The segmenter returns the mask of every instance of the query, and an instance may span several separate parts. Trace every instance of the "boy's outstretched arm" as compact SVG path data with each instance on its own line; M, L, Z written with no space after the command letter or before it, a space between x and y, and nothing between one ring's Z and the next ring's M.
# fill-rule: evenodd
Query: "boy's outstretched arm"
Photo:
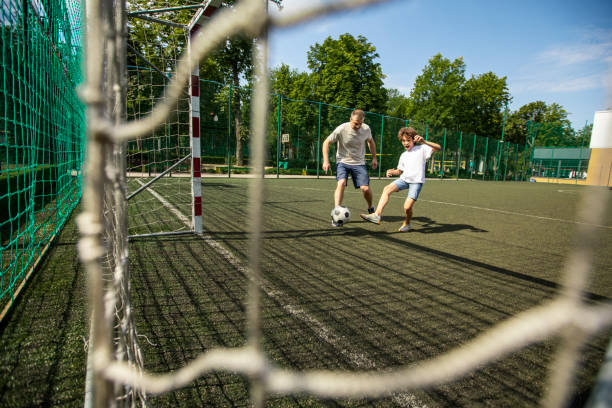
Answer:
M441 150L441 146L439 144L429 141L425 140L422 136L418 135L417 134L414 138L415 143L421 144L425 144L429 146L435 151L439 151Z

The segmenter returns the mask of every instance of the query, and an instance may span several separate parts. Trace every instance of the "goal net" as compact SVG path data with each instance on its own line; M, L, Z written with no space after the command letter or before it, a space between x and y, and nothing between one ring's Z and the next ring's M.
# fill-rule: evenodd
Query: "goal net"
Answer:
M173 233L188 233L194 230L192 209L193 205L192 178L192 146L190 132L191 115L189 86L186 84L172 105L169 113L162 123L154 129L127 142L126 165L128 210L131 220L128 230L130 238ZM158 7L153 7L147 2L148 9L140 9L137 3L129 4L128 15L127 66L127 121L138 120L150 114L152 109L164 96L164 90L174 75L178 58L188 45L188 25L194 10L159 9L165 5L158 1Z
M107 406L137 402L146 405L146 393L163 393L183 387L209 372L224 371L242 374L250 381L252 405L262 407L269 395L309 394L322 398L374 398L447 383L528 346L556 336L559 340L559 352L551 365L548 392L543 402L548 407L562 407L567 401L581 346L588 336L609 328L612 323L611 304L590 304L582 299L591 260L589 238L605 210L605 196L596 192L586 197L581 208L579 232L584 239L570 256L563 289L558 297L504 321L460 347L423 362L382 371L343 372L327 370L294 370L275 367L264 352L261 325L261 298L278 296L262 276L262 239L263 176L269 109L269 90L267 64L267 33L270 28L292 25L329 12L373 2L366 0L327 2L287 17L269 17L262 0L244 0L221 12L192 38L187 38L182 28L149 16L139 40L133 40L127 51L129 68L121 68L125 49L122 3L115 4L118 11L108 1L90 0L88 4L87 63L87 83L84 93L88 106L88 141L84 211L79 217L80 239L79 254L88 274L91 311L90 359L86 405ZM246 266L205 233L201 237L230 264L248 277L246 317L247 341L243 347L209 349L184 367L174 372L152 374L144 370L138 344L139 339L131 315L127 241L129 235L191 231L187 214L193 214L197 190L187 174L193 179L199 164L193 139L197 138L192 127L188 134L188 95L185 90L199 61L228 37L245 32L257 38L253 95L250 106L249 187L249 250ZM127 112L130 120L123 123L124 77L130 81ZM127 225L127 211L131 219L140 218L140 224ZM115 41L107 41L106 30L114 32ZM200 15L211 1L198 5ZM164 25L153 35L153 23ZM188 58L185 52L186 41L191 42ZM134 24L130 38L138 36ZM102 95L109 103L99 103Z

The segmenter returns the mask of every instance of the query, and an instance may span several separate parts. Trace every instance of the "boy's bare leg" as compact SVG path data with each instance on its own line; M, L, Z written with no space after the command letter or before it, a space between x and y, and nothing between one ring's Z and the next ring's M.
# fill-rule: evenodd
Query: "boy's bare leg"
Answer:
M334 194L334 207L340 206L343 200L344 191L346 186L346 179L345 179L337 181L337 185Z
M390 194L400 191L395 183L390 183L389 185L385 186L382 193L376 208L375 212L380 218L382 215L382 213L389 200Z
M400 228L400 230L405 227L410 225L410 222L412 217L413 211L412 209L415 202L415 200L411 198L407 198L404 204L405 218L404 222L403 223Z

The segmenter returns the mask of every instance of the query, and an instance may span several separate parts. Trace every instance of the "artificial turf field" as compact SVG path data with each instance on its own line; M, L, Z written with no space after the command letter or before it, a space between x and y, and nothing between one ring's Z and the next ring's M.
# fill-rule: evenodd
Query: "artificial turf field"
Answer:
M349 185L343 202L352 212L351 222L341 229L330 226L334 179L266 179L264 204L262 329L266 354L276 365L293 369L382 370L435 357L471 339L501 321L555 296L558 291L565 260L575 244L576 210L584 186L505 182L453 181L428 180L415 207L411 233L398 233L405 193L394 193L379 225L363 222L358 215L366 206L361 194ZM163 373L177 369L210 348L242 346L246 338L246 276L210 243L219 244L246 266L248 242L248 178L208 178L203 180L205 239L196 236L148 237L130 242L130 268L132 276L132 302L147 371ZM84 273L76 258L75 244L79 236L72 219L0 328L0 406L83 406L87 329ZM321 400L311 396L269 397L268 406L425 406L502 407L537 406L545 391L548 367L558 341L553 338L479 370L452 384L375 400ZM189 386L168 394L148 397L151 406L248 406L248 382L240 376L220 372L203 377ZM595 230L600 234L587 295L592 302L610 301L612 297L612 210ZM603 358L612 332L608 330L592 339L584 351L572 406L583 406ZM169 214L134 215L135 203L130 216L176 223ZM375 203L388 180L372 180ZM177 179L176 183L188 183L190 179ZM179 209L190 208L174 201Z

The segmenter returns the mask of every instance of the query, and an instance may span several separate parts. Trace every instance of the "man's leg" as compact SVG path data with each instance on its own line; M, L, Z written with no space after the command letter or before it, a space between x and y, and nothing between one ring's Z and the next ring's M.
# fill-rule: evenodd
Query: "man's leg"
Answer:
M360 188L360 189L367 204L368 213L373 213L372 199L373 201L373 194L371 189L369 185L370 181L368 171L365 165L358 165L351 168L353 181L355 188Z
M372 202L373 196L372 191L369 186L370 185L366 185L364 186L360 186L363 196L367 203L367 206L368 210L373 207L372 206Z
M344 194L344 190L346 186L350 170L347 166L342 163L338 163L337 166L336 175L337 185L334 194L334 208L342 204Z
M336 207L342 204L344 192L346 185L347 180L345 179L341 179L343 180L338 180L336 188L334 194L334 206Z

